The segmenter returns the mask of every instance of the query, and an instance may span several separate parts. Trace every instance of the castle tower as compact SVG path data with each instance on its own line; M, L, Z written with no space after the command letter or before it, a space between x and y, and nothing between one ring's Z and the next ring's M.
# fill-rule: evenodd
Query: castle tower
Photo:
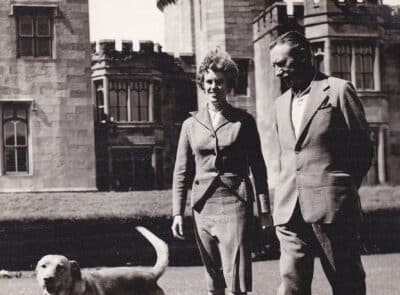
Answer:
M207 52L217 47L230 53L239 66L240 75L237 87L233 91L229 101L234 105L246 109L256 116L254 73L252 19L264 8L264 0L191 0L158 0L158 7L164 11L166 23L166 51L175 51L177 48L176 43L180 43L179 50L183 50L192 51L196 56L196 65L198 66ZM202 91L198 91L198 102L200 108L205 102ZM178 36L178 31L185 32ZM174 39L176 42L169 42Z
M351 81L363 102L375 145L375 157L367 179L367 183L396 183L400 181L397 171L400 167L400 158L395 151L399 150L398 122L400 108L398 91L395 85L399 80L392 77L398 76L400 59L395 53L399 46L400 19L391 8L382 4L380 0L306 0L299 2L286 0L284 1L267 1L264 11L254 20L254 47L257 101L257 110L263 110L263 117L257 116L258 126L262 131L261 138L272 185L277 177L274 172L277 168L275 139L273 134L272 117L272 106L275 99L285 89L275 77L271 66L268 46L273 39L290 30L297 30L304 33L312 44L314 64L316 68L327 74Z
M388 146L389 115L388 100L382 89L382 70L381 63L385 40L385 11L389 8L382 5L379 0L360 0L356 1L336 0L304 0L304 28L306 36L311 40L314 52L319 59L315 61L318 67L327 74L349 80L356 88L359 96L362 100L365 108L367 119L370 125L376 150L373 165L368 176L369 183L386 183L389 179L388 175L389 171Z

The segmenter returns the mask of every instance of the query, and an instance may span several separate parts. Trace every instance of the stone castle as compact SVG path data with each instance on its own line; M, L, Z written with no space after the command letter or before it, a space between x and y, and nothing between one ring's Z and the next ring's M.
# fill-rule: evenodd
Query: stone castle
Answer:
M208 50L218 47L229 52L239 65L242 86L241 91L232 93L231 101L234 105L244 108L256 116L272 187L276 178L276 141L273 137L272 126L272 105L275 98L282 93L284 87L275 76L269 60L269 43L277 36L291 30L297 30L305 34L311 41L314 54L314 64L320 70L328 74L350 80L355 86L364 104L375 147L375 159L365 182L372 184L392 183L397 185L400 181L400 113L400 91L398 86L400 79L400 24L399 7L390 7L382 4L382 0L307 0L301 1L283 0L158 0L158 7L164 12L166 32L165 43L167 51L190 53L194 55L197 65ZM202 103L202 93L198 92L198 100L200 107Z
M89 36L89 21L87 1L75 0L2 0L0 4L1 39L0 44L0 181L0 192L19 191L81 191L96 190L93 104L91 94L91 54Z
M381 0L306 0L302 1L254 0L157 0L157 6L165 15L165 49L149 41L142 41L137 51L133 51L131 42L123 41L121 50L116 50L114 40L103 40L91 47L89 39L88 0L3 0L0 5L1 34L0 49L0 192L19 191L71 191L164 189L170 187L177 141L181 124L188 112L204 105L203 93L196 89L195 78L196 67L208 51L217 47L230 53L239 66L240 74L237 85L230 96L230 103L247 110L257 118L272 188L275 180L276 154L275 140L271 131L271 107L274 100L285 88L274 76L269 60L268 44L275 37L289 30L297 30L305 33L312 43L315 66L326 73L352 81L364 103L375 146L375 159L365 183L372 184L400 184L400 91L398 85L400 75L400 26L399 7L390 7L382 4Z

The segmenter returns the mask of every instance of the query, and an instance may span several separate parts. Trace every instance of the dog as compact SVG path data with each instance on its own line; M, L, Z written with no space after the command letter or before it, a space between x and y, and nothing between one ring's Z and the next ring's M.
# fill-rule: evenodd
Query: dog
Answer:
M168 264L168 248L167 244L147 229L143 227L136 227L136 230L140 232L154 247L157 255L157 260L152 269L141 269L134 267L113 267L90 271L88 270L81 270L78 263L61 255L46 255L39 260L36 267L36 278L41 288L44 295L163 295L165 294L156 282L163 274Z

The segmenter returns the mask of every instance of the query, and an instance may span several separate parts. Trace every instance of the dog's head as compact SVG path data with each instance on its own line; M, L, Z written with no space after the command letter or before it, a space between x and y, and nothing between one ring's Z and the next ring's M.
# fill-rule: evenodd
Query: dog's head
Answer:
M39 284L43 291L43 295L60 295L68 292L73 286L74 282L81 280L81 275L80 268L77 262L69 260L65 257L60 255L46 255L39 260L36 267L36 278Z

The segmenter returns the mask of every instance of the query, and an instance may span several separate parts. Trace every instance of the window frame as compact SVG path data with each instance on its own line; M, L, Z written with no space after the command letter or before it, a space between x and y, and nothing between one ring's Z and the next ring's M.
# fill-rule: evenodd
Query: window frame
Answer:
M343 39L332 40L330 54L330 74L333 76L341 78L342 77L337 76L333 70L336 66L335 65L335 61L333 47L339 45L344 45L349 46L351 50L350 71L350 78L345 80L349 80L353 84L357 91L365 92L366 91L373 92L380 91L380 79L381 75L379 50L379 41L375 39L371 39L365 40L366 39L361 39L354 41ZM360 60L364 63L364 58L370 55L370 71L366 71L366 69L358 64ZM359 81L364 79L366 75L371 75L369 78L370 83L370 87L365 87L365 83L363 81L360 86ZM369 46L369 54L363 55L358 52L364 51L365 53L366 49L362 47ZM357 70L362 67L361 71ZM361 77L358 75L364 75ZM361 58L358 57L361 55Z
M235 61L238 67L238 77L236 83L233 88L233 92L235 96L239 96L248 97L250 96L250 82L249 78L250 72L250 59L248 58L234 58L233 60ZM242 84L243 82L243 87L238 84ZM244 92L238 90L244 90L245 88Z
M159 84L160 88L160 99L162 99L162 85L159 80L143 79L135 79L131 80L127 79L109 79L106 87L104 87L105 106L106 114L112 122L123 123L154 123L162 118L154 118L156 106L154 104L154 87ZM116 117L113 116L113 111L116 107L119 110L123 108L126 110L126 120L121 120L119 115ZM119 93L123 90L125 90L127 102L122 106L119 104L120 100ZM135 109L133 92L138 89L137 86L140 88L138 92L139 104ZM111 102L111 93L115 91L116 93L117 101L117 105L113 105ZM141 106L142 98L141 93L147 93L146 103ZM159 115L161 115L161 111L160 109ZM146 86L143 88L143 83ZM139 119L136 118L137 115Z
M16 54L17 58L30 59L28 58L37 59L55 59L55 21L58 14L58 6L34 5L13 5L11 15L14 16L15 20L16 48ZM32 35L27 35L21 34L21 20L23 16L29 16L32 21ZM39 32L39 24L38 19L45 16L48 21L48 35L41 35ZM31 40L32 44L31 54L22 54L23 49L21 43L24 40ZM47 50L49 54L44 55L40 54L42 50L39 43L44 40L49 47Z
M0 171L0 176L26 176L31 175L32 167L32 157L31 150L32 152L31 131L30 121L33 101L5 101L0 104L0 112L1 116L0 125L1 144ZM26 136L25 140L26 156L25 163L26 167L26 171L7 171L6 151L5 134L4 127L6 122L11 121L15 118L4 119L4 105L14 105L19 106L12 111L14 112L13 116L15 117L15 113L17 108L24 109L26 115L26 119L17 119L20 121L24 121L26 128ZM18 149L18 144L13 147Z

